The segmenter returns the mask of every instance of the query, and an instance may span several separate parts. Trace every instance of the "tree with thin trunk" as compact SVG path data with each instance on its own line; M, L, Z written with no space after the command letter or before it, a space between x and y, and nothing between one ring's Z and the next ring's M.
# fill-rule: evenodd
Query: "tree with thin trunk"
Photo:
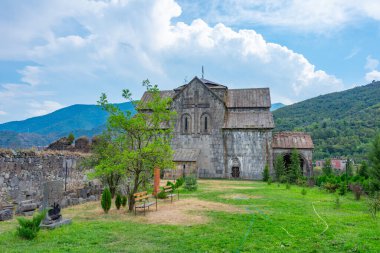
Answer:
M142 101L134 102L138 113L133 117L129 111L124 112L114 105L109 103L105 94L102 94L98 103L102 108L106 110L110 115L107 121L107 129L103 135L106 141L105 150L107 155L99 157L96 168L102 168L117 173L121 173L124 178L124 182L127 193L129 210L132 211L135 203L134 198L134 194L141 190L146 190L152 182L153 176L153 169L156 167L163 168L174 168L172 160L173 152L170 145L172 135L175 112L170 111L171 98L161 98L157 85L151 85L147 79L143 83L147 90L149 99ZM128 100L132 101L130 90L123 90L123 97Z
M284 176L286 171L285 166L285 164L283 155L280 154L276 156L274 166L275 171L276 181L280 182L282 176Z
M301 168L300 163L299 152L295 149L293 149L291 153L291 157L290 159L291 161L289 173L289 178L290 182L294 183L298 182L297 181L301 176Z
M369 155L370 163L369 176L371 184L372 191L375 192L380 192L380 134L378 134L373 141L372 144Z

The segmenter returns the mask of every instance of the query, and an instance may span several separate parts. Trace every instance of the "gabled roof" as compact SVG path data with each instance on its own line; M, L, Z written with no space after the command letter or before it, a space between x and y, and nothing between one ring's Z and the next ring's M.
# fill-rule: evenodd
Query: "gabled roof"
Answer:
M273 136L272 147L274 148L293 149L291 148L302 149L313 149L314 147L312 139L310 135L306 133L300 132L279 132Z
M227 108L270 108L271 104L269 88L254 88L252 89L231 89L227 91L227 95L226 104Z
M223 128L228 129L274 129L274 123L272 114L268 111L254 111L256 112L248 111L243 111L237 112L233 111L229 111L227 114L227 118Z
M196 162L200 153L200 150L198 149L176 149L173 157L173 161L176 162Z
M160 91L160 94L161 98L166 98L168 97L173 98L175 94L175 91L173 90L162 90L164 91ZM141 101L144 103L150 102L152 99L152 94L148 92L144 92L143 97L142 95Z

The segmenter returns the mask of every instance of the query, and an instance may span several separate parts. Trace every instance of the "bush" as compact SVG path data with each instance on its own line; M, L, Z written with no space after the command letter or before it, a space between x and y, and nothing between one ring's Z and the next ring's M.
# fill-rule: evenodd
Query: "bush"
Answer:
M127 196L123 196L122 199L122 206L125 207L127 203Z
M347 191L347 187L345 183L343 181L340 185L338 193L339 193L339 195L343 196L345 195Z
M377 193L372 196L369 197L367 201L368 209L372 217L373 218L375 219L377 215L377 212L380 211L380 194L378 193Z
M270 176L267 182L268 185L271 185L272 183L272 178Z
M286 189L290 189L291 187L289 182L287 182L286 185Z
M176 189L177 189L183 185L185 181L183 177L181 177L177 179L175 185L174 184L175 188Z
M280 180L279 178L280 182L280 183L284 183L288 182L288 179L286 175L284 175L280 176Z
M17 234L22 238L29 240L31 240L35 238L40 229L40 225L41 221L45 218L47 211L48 210L43 210L43 211L34 215L32 219L27 219L22 217L18 218L17 218L19 225L17 228Z
M306 195L307 194L307 190L304 188L302 188L301 193L302 195Z
M162 190L157 194L157 198L162 199L166 199L167 197L167 193L163 190Z
M70 133L67 138L70 145L74 142L75 138L75 137L73 133Z
M335 209L339 209L341 205L340 198L338 194L335 199Z
M266 182L268 181L270 175L269 174L269 168L268 164L266 164L264 169L263 172L263 181Z
M190 191L194 191L197 190L198 185L197 184L197 178L193 176L189 176L185 178L185 183L184 188Z
M169 181L168 180L166 186L171 186L174 191L175 188L175 184L173 182Z
M105 188L102 194L101 203L101 205L105 213L108 213L109 209L110 211L112 200L111 193L109 189L110 188Z
M118 210L119 210L122 204L122 199L120 195L121 194L117 194L115 201L115 205L117 209Z
M323 184L323 188L327 190L328 192L332 193L336 192L336 191L339 187L339 185L334 183L326 182L328 183Z
M355 195L355 199L358 200L360 200L360 198L363 192L363 189L361 185L357 183L353 184L352 185L351 183L350 188L354 194Z

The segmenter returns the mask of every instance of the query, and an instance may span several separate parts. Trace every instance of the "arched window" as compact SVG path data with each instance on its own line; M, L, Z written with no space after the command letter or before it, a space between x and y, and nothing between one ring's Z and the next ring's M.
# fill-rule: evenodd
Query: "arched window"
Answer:
M191 132L191 116L188 114L184 114L182 115L181 126L181 132L184 134L190 134Z
M203 113L201 117L200 124L201 133L206 134L210 133L211 129L211 118L209 114L207 113Z

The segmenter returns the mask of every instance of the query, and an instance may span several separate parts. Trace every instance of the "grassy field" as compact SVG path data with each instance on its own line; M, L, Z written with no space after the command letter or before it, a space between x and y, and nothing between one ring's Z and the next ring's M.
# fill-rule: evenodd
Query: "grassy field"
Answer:
M367 211L366 200L355 201L351 194L341 198L341 208L335 208L335 195L327 193L316 188L307 189L307 195L302 195L300 187L293 186L289 189L285 189L285 185L268 185L262 182L215 180L199 180L199 191L192 193L182 192L179 199L172 204L168 200L159 202L158 211L152 210L144 216L140 213L136 216L125 211L112 209L108 215L103 214L98 201L64 209L62 214L73 219L73 224L50 231L41 231L36 239L32 241L20 240L15 234L17 224L16 220L0 223L0 252L380 252L380 218L373 220Z

